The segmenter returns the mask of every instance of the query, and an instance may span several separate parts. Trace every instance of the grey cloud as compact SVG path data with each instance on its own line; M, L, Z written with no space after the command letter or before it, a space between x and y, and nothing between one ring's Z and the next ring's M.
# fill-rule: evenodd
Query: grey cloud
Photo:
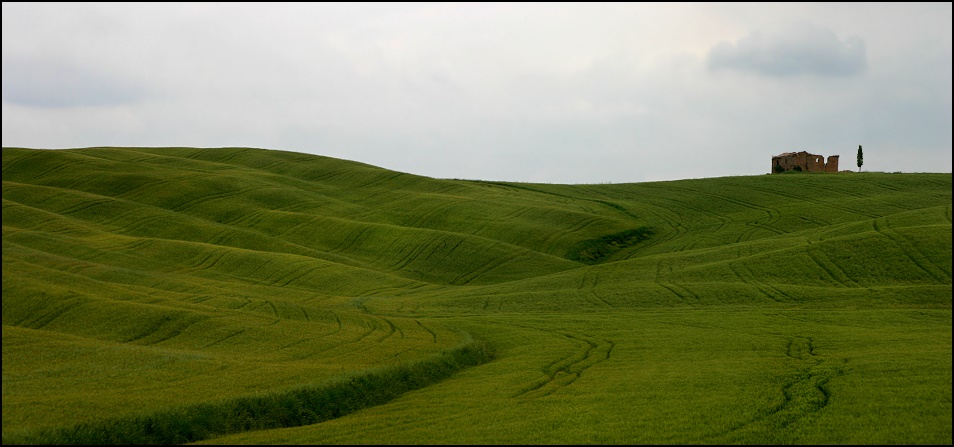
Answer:
M786 30L778 34L766 33L755 31L740 39L737 43L721 42L709 51L707 63L710 70L729 69L748 71L771 77L782 77L808 74L824 76L850 76L860 74L866 69L867 64L864 40L856 37L850 37L842 41L829 29L813 25L803 24Z
M143 90L128 80L122 80L75 64L60 60L15 56L4 54L2 58L2 99L4 103L46 108L113 105L136 102L143 97Z
M3 146L37 147L132 146L244 146L300 151L354 160L404 172L447 178L575 183L654 180L767 173L771 155L796 149L847 156L862 143L866 152L865 170L950 171L951 138L950 6L855 4L721 5L686 8L634 3L624 7L630 12L558 7L438 4L410 5L396 11L384 8L321 3L283 6L198 4L85 4L77 6L3 3ZM795 21L803 25L792 28L771 25ZM895 153L904 155L902 162L887 161Z

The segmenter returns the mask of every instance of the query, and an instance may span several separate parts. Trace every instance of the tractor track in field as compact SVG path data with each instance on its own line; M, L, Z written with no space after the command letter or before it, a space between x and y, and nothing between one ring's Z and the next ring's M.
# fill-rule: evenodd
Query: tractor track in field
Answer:
M58 214L69 215L76 214L94 207L113 203L115 199L106 197L108 198L98 198L85 200L58 212Z
M353 340L344 341L307 353L303 358L319 353L342 347L342 346L361 342L376 332L383 330L385 333L374 340L378 344L396 333L400 334L400 338L404 338L404 330L398 327L388 319L375 317L368 319L363 319L364 327L368 329L362 332L358 338ZM335 319L337 323L332 330L309 337L297 340L279 347L282 350L317 341L329 336L340 333L342 328L341 319L335 314ZM385 324L381 325L379 320L383 320Z
M195 316L193 315L189 316L175 317L167 315L163 315L156 321L152 321L142 327L140 331L136 334L123 340L122 343L133 343L143 345L154 345L176 337L190 327L200 322L208 320L210 317Z
M804 251L810 259L836 283L846 287L860 287L860 284L852 280L850 276L837 263L833 261L824 253L817 250L808 249Z
M142 232L138 231L153 224L153 222L160 221L164 219L169 219L170 215L163 215L149 214L142 216L144 210L131 210L131 211L119 214L111 218L96 223L105 226L113 226L120 227L116 233L128 235ZM132 218L120 226L117 222L123 222L127 217Z
M151 180L145 181L133 186L130 188L113 196L118 199L125 200L132 202L139 203L134 198L153 188L160 187L168 181L162 178L158 178ZM134 180L131 179L123 183L119 186L124 186Z
M184 212L194 206L210 201L238 196L249 192L270 189L269 187L245 187L232 190L218 192L212 194L204 195L181 202L173 207L169 208L172 212Z
M321 219L316 216L305 216L304 220L300 222L282 229L274 233L272 236L281 239L286 239L288 235L295 233L299 230L304 228L311 227L312 231L315 228L320 228L321 224Z
M584 300L588 300L587 297L591 297L594 302L600 307L614 308L615 307L602 297L596 292L596 288L599 283L599 272L591 268L585 270L580 280L580 283L578 287L578 293Z
M72 299L68 300L58 301L53 304L46 306L41 310L36 312L31 317L15 322L14 325L38 330L42 329L67 312L80 307L84 304L81 300Z
M781 298L790 301L791 297L775 287L763 282L755 281L756 277L747 264L743 263L730 262L728 265L730 269L739 279L742 282L755 288L764 295L776 303L783 302Z
M37 179L41 179L49 175L59 173L76 165L80 165L85 163L85 160L70 160L70 161L58 163L45 171L32 175L32 178ZM30 159L40 157L45 154L37 152L21 159L19 163L27 162Z
M655 232L659 238L650 238L643 244L636 245L637 249L627 254L625 259L631 259L637 256L641 248L646 248L655 245L657 245L677 239L688 233L689 227L683 224L681 220L673 216L671 211L665 208L655 205L649 204L645 204L649 213L654 215L664 222L672 231L666 232Z
M437 343L437 335L434 331L427 327L417 319L414 319L413 321L432 336L432 341L433 343Z
M246 332L246 329L240 329L238 330L232 331L228 334L222 337L208 343L202 346L202 350L216 345L242 334Z
M765 213L766 219L758 219L746 222L747 226L752 227L750 231L742 234L737 242L744 240L750 240L755 232L760 229L775 233L776 235L785 234L785 232L773 226L781 219L781 214L777 209L756 204L752 202L736 199L721 195L697 191L696 193L703 195L757 211Z
M766 407L751 419L734 424L724 431L706 439L706 443L713 440L733 443L733 434L737 432L758 431L774 432L785 428L825 408L830 402L832 394L827 385L831 379L845 373L842 369L829 367L827 359L820 356L815 352L815 340L808 336L787 336L783 355L792 362L787 372L780 375L779 381L781 385L778 390L779 400L773 405Z
M677 284L663 280L663 261L661 259L656 266L656 272L654 281L657 285L673 294L681 301L687 304L698 304L702 301L699 296L690 290Z
M477 267L474 267L457 275L450 283L454 285L466 285L483 274L501 266L513 260L513 258L504 256L490 257L485 255L499 245L505 244L502 242L494 242L485 248L478 256L474 256L474 258L482 258L487 260Z
M869 218L878 217L866 211L859 210L841 203L835 205L827 201L818 199L813 196L807 194L803 195L797 195L783 192L779 190L762 187L752 186L745 186L745 188L755 191L760 191L769 194L773 194L791 200L799 200L809 202L822 207L848 211L855 214ZM827 191L832 191L832 189L826 188L821 188Z
M587 370L597 364L610 359L615 343L610 340L592 337L584 334L565 331L548 331L540 329L521 326L527 328L538 330L562 337L576 345L577 349L570 355L555 359L542 369L544 378L523 388L510 397L515 398L530 399L545 397L573 384Z
M923 261L929 258L914 244L909 241L906 237L890 227L886 218L872 219L872 224L875 231L895 243L898 247L911 261L915 265L931 277L937 281L950 283L952 279L951 274L932 263L927 263Z

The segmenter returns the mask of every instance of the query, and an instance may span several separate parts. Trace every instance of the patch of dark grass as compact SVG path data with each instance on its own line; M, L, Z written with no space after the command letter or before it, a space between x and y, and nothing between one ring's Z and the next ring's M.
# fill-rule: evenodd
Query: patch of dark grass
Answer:
M606 260L612 255L620 250L634 245L651 237L655 233L651 227L644 226L635 229L631 229L593 239L585 240L576 244L567 251L566 258L568 259L590 265L596 264Z
M426 360L370 371L321 386L304 387L280 393L236 398L214 403L193 405L150 415L120 418L25 434L4 436L3 444L139 445L182 444L240 432L308 425L340 417L364 408L383 404L406 392L434 384L465 368L485 363L493 359L494 355L492 348L484 342L471 342Z

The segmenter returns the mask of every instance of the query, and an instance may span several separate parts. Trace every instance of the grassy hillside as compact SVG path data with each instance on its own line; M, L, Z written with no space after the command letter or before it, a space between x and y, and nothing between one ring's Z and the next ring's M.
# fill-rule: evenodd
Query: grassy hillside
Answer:
M612 185L557 185L431 179L337 159L280 151L239 148L94 148L56 151L3 148L3 443L29 442L406 443L951 443L951 308L952 236L951 175L862 173L755 176Z

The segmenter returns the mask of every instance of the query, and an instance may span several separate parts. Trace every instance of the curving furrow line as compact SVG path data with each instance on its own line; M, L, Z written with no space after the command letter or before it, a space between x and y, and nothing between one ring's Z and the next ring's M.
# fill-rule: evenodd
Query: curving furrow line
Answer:
M519 206L513 211L504 216L502 216L499 220L503 222L511 222L531 211L537 208L533 206Z
M814 340L810 337L797 336L788 338L785 349L785 356L793 362L791 371L780 377L781 386L778 390L780 399L778 403L765 409L752 418L729 427L724 432L713 435L711 439L722 440L732 444L737 434L745 438L751 437L745 433L757 432L776 433L814 413L821 411L830 403L832 394L826 384L833 378L845 373L841 368L827 366L826 361L814 352Z
M308 314L302 306L282 300L267 301L275 311L275 316L285 320L309 321Z
M776 303L781 302L778 296L789 298L789 297L776 288L764 283L755 280L756 277L749 267L744 263L730 262L728 265L730 269L742 283L749 285L755 288L764 295Z
M223 164L237 167L242 168L246 168L246 166L241 164L235 163L230 163L230 161L234 159L240 155L244 155L248 152L252 151L252 149L246 148L236 148L229 151L231 153L224 157L221 157L214 161L214 163ZM217 155L221 153L220 151Z
M371 181L361 185L354 186L353 189L364 189L374 187L378 187L378 185L386 183L399 178L406 175L406 174L396 171L386 173L381 173L377 175L371 176ZM363 178L369 177L368 175Z
M111 198L101 198L97 199L94 199L82 201L63 210L58 212L57 214L68 215L83 211L96 206L112 203L115 200Z
M225 198L233 197L253 191L268 189L268 187L246 187L233 190L219 192L214 194L202 195L192 199L184 201L169 209L176 212L183 212L198 204Z
M244 333L248 329L240 329L231 332L228 334L222 337L212 341L202 346L202 349L208 348L221 343Z
M272 237L283 239L289 235L297 232L301 229L309 227L313 232L315 228L321 228L321 218L309 216L300 222L285 228L271 233Z
M431 335L433 343L437 343L437 335L434 331L427 327L418 320L414 319L413 321L419 326Z
M774 194L794 201L806 201L825 208L833 209L837 211L847 211L868 218L874 218L881 217L864 210L855 209L848 204L841 202L832 203L824 200L818 199L811 195L807 194L798 195L787 193L774 189L746 185L743 188L754 191L761 191L770 194ZM838 191L831 188L823 188L829 191ZM855 197L865 197L862 194ZM844 193L845 191L839 191Z
M84 165L88 162L85 160L71 160L69 161L59 161L56 165L45 171L32 175L32 179L38 180L48 176L58 174L77 165ZM39 157L44 154L38 151L30 156L23 159L25 162L27 158Z
M778 210L751 202L741 200L730 197L697 190L687 190L683 190L688 194L697 194L709 197L713 199L720 200L733 204L765 213L767 217L767 220L760 219L758 220L747 222L746 225L754 227L743 240L748 240L757 229L763 229L778 234L785 234L784 231L772 226L780 220L781 214Z
M861 191L856 191L855 185L850 185L844 188L838 188L830 186L817 182L806 186L834 193L833 195L836 196L841 195L850 196L858 198L865 198L869 196L869 194ZM872 217L878 217L877 215Z
M282 319L281 315L279 313L277 308L272 301L266 300L263 302L266 304L270 307L271 311L271 312L276 318L281 319Z
M398 256L394 256L394 260L389 266L390 269L397 271L403 270L405 268L412 262L422 255L423 252L432 244L439 246L440 244L434 242L437 236L432 236L426 243L410 244L405 244ZM404 254L403 257L399 255Z
M151 162L161 157L164 158L169 157L160 155L132 150L120 147L101 147L101 148L90 150L82 150L82 152L70 151L75 155L118 163L137 165Z
M2 159L2 167L0 171L2 173L2 177L8 177L7 172L15 172L17 167L24 163L26 163L32 158L40 155L40 152L35 152L33 153L28 153L24 156L19 156L15 158L12 158L5 153Z
M289 164L289 162L280 159L276 159L272 161L256 167L257 170L269 173L278 173L273 169L285 166Z
M693 197L698 195L707 196L719 200L732 202L724 196L708 193L695 189L679 188L672 186L661 187L657 186L654 188L659 188L667 195L665 200L667 204L673 203L677 203L683 208L697 212L698 214L708 216L720 223L719 229L723 228L734 221L723 214L713 212L707 207L692 204L688 202L680 200L670 195L672 192L680 193L679 196L688 197ZM678 217L674 219L667 219L677 222L685 220Z
M116 232L127 230L130 226L138 226L140 221L147 219L153 219L160 218L160 216L153 215L149 215L143 216L144 210L140 206L122 212L114 213L95 223L100 225L117 227ZM166 218L169 216L161 216L162 217Z
M348 252L356 244L365 237L365 233L375 230L373 225L366 225L351 231L346 237L342 238L341 243L337 246L327 251L333 253L337 253ZM386 250L382 250L382 253L390 252L390 247ZM394 242L397 238L392 239L392 246Z
M21 219L16 222L4 222L5 229L15 228L19 230L41 231L51 224L56 224L65 220L76 220L39 208L30 205L26 205L3 197L2 202L2 212L4 215L11 216L7 213L19 214L23 211L12 211L17 209L24 210L33 217L32 222L23 222ZM63 231L55 231L58 233L65 234ZM42 220L38 217L42 214Z
M287 350L307 343L311 343L342 333L343 328L343 324L339 316L332 312L335 321L327 332L320 333L314 336L303 338L287 344L278 347L279 350ZM342 343L334 343L329 347L316 351L312 351L305 353L301 353L292 358L299 360L312 356L316 353L322 352L339 347L343 344L351 343L353 341L349 341Z
M671 198L667 201L679 204L683 208L698 212L698 214L708 216L719 222L719 226L711 232L717 232L724 229L726 226L734 221L726 216L713 212L703 207L694 205L687 202Z
M209 317L193 315L188 316L174 317L168 315L164 315L156 321L151 321L140 327L141 330L136 334L123 340L122 343L134 343L138 345L154 345L181 335L188 328L198 323L209 319Z
M217 250L210 250L204 250L204 255L196 256L201 258L193 262L185 263L183 267L175 271L175 273L189 273L197 271L212 269L212 268L220 263L229 253L228 251L223 249ZM193 257L187 261L191 261L196 258Z
M441 215L452 214L445 211L454 208L462 207L460 202L448 202L421 213L415 213L415 217L412 222L403 224L402 227L419 228L438 229L441 227L437 225L428 225L428 223L432 217Z
M293 282L311 275L317 271L327 269L331 267L327 265L314 265L310 263L303 263L303 266L275 281L273 284L279 287L289 286ZM304 269L306 269L306 271L299 274L295 274ZM281 282L284 278L289 278L285 281Z
M221 227L217 226L218 231L210 236L207 237L204 243L224 247L233 248L231 241L239 234L232 227Z
M755 285L761 289L772 299L779 302L784 301L792 302L796 300L792 296L778 288L767 283L765 283L750 281L749 284ZM745 266L752 278L755 278L755 274L751 271L751 267Z
M594 268L587 268L581 277L579 286L578 287L578 295L585 300L592 298L590 301L594 301L598 307L603 307L612 308L613 306L596 292L596 289L599 282L599 271Z
M698 304L700 300L699 296L687 289L683 287L673 283L657 281L656 284L670 292L682 301L688 304Z
M798 216L799 219L814 225L819 228L830 227L832 223L824 220L817 217Z
M43 308L30 317L13 323L15 326L19 326L31 329L41 329L51 323L65 313L84 305L83 301L74 299L58 301L54 304Z
M701 300L699 296L687 289L672 282L664 281L663 269L668 267L669 272L672 272L672 266L664 266L664 260L660 260L656 265L656 272L654 281L657 285L675 295L679 300L689 304L698 304Z
M118 234L123 234L127 235L132 234L151 234L147 231L142 231L143 228L149 226L158 221L168 220L168 216L156 215L147 215L147 216L139 218L127 224L122 225L117 231ZM133 214L136 212L126 213L127 214ZM162 226L158 226L157 227L162 228Z
M397 329L391 321L383 318L367 314L362 316L365 323L370 330L370 331L354 342L357 343L369 337L376 332L381 332L372 340L376 343L380 343L393 336ZM362 350L371 349L368 347L360 349Z
M504 243L497 242L487 247L479 256L488 260L478 267L467 272L462 273L449 283L456 285L465 285L484 274L499 267L504 264L513 260L513 257L506 257L502 255L494 257L486 256L486 254L499 245Z
M452 256L453 253L465 242L465 238L459 238L456 244L448 248L447 240L449 236L443 239L440 244L434 244L434 249L423 259L426 261L428 260L440 251L442 252L440 259L433 263L434 267L431 270L439 268L443 265L445 260Z
M887 218L880 218L872 221L875 231L893 241L915 265L937 281L950 283L952 279L950 272L944 270L929 261L924 261L929 259L916 245L912 243L903 235L892 229L888 224Z
M405 336L403 329L395 325L392 320L388 319L389 318L379 317L389 326L389 330L388 334L378 339L377 341L380 342L389 337L397 333L402 340Z
M851 285L847 283L850 281L845 273L827 258L824 254L814 250L809 249L804 251L809 259L823 272L830 278L833 283L848 287Z
M257 209L241 215L234 220L221 222L222 224L241 228L251 228L261 224L263 222L272 216L271 210Z
M770 410L763 418L774 418L773 425L779 428L783 428L804 417L811 413L819 411L828 405L831 395L826 385L831 378L831 371L818 367L824 361L818 358L814 352L813 340L809 337L794 337L789 340L786 349L786 356L796 360L803 364L794 373L790 374L781 389L783 400L780 404Z
M768 216L766 221L759 219L752 221L746 222L745 226L749 227L748 231L742 231L736 241L737 243L752 240L755 233L760 230L772 232L778 235L785 234L785 231L775 228L772 224L776 223L781 219L781 214L776 210L770 208L750 207L750 208L765 212Z
M539 381L525 387L511 397L517 398L539 398L547 396L574 383L587 369L610 358L615 343L609 340L592 337L578 333L546 331L565 338L578 346L578 350L569 356L555 360L546 366L543 370L545 377Z
M298 260L294 261L287 261L281 260L277 261L277 266L271 269L265 276L260 279L260 283L266 284L270 286L277 286L275 285L285 286L296 280L305 276L306 274L319 269L327 268L329 266L321 265L315 265L310 262ZM265 271L268 267L276 259L267 259L264 263L255 270L259 271ZM307 273L299 273L307 269Z
M585 217L587 218L582 218L577 222L568 228L558 231L554 231L542 242L542 246L546 247L554 244L556 239L575 234L584 229L599 222L599 219L595 217Z
M376 332L381 330L377 321L371 318L364 316L362 318L362 323L363 331L355 338L339 342L327 347L314 351L314 354L317 354L329 351L334 349L338 349L355 344L359 344ZM352 353L358 351L354 349L348 349Z
M134 198L139 195L144 194L146 189L152 188L167 183L169 179L159 178L142 183L114 196L115 198L135 202ZM123 186L135 180L133 179L129 179L120 186Z
M664 222L671 230L667 232L656 231L656 237L651 238L644 244L640 244L645 248L650 246L663 244L680 238L688 233L690 227L686 226L679 218L672 216L671 212L665 208L654 205L647 204L647 212L651 213ZM629 259L638 255L638 250L627 254L625 259Z

